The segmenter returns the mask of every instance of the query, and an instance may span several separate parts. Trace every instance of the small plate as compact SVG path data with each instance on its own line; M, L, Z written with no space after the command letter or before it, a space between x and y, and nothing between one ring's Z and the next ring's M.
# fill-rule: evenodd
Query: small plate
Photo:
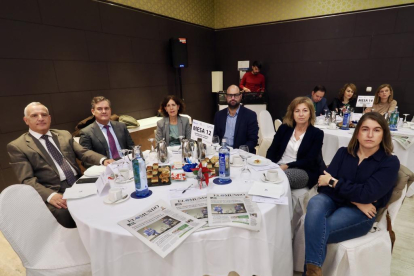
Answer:
M114 202L110 202L107 195L106 197L105 197L103 201L105 202L103 203L110 204L117 204L125 201L129 199L130 198L130 194L128 193L125 198L125 194L123 199L122 197L120 200Z
M264 166L268 165L270 161L266 159L258 158L248 158L247 161L248 164L254 166ZM260 160L260 163L254 163L255 160Z
M273 183L275 184L280 183L284 180L280 178L278 180L274 181L269 181L265 179L264 175L260 175L262 176L260 177L262 182L269 183Z

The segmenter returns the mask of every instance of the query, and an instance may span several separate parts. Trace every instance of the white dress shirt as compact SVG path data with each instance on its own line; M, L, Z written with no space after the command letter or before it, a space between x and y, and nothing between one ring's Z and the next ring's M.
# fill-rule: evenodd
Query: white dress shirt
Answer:
M278 163L279 164L287 164L291 162L295 162L297 159L297 153L304 136L306 132L301 135L300 135L298 140L296 140L295 135L296 130L295 129L288 143L284 153L281 159Z

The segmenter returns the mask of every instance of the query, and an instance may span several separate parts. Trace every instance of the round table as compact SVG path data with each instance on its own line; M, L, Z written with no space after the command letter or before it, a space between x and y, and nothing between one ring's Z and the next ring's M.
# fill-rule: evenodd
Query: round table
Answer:
M354 129L346 130L337 129L335 130L327 129L326 125L314 125L320 128L324 131L324 139L323 143L322 152L324 160L327 165L331 162L338 149L341 147L347 147L354 131ZM412 162L412 158L414 155L414 145L406 149L397 142L393 140L394 149L394 153L399 159L400 163L407 167L412 171L414 171L414 162ZM399 130L391 133L404 134L414 136L414 130L407 128L400 128Z
M290 187L286 176L281 169L278 169L283 181L280 185L284 186L289 205L279 205L258 203L263 218L260 232L233 227L225 227L195 232L165 258L161 257L117 223L140 212L160 199L169 202L169 190L173 188L186 188L192 183L196 183L196 179L188 179L183 182L174 182L170 185L150 188L154 194L148 198L137 200L132 198L122 203L111 205L105 204L103 200L105 195L95 195L90 197L68 201L68 208L78 227L80 236L85 247L90 256L93 275L136 275L145 276L168 275L172 276L217 275L226 275L231 271L235 271L242 275L291 275L293 270L292 244L291 237L291 216L292 212ZM231 167L231 173L232 183L228 185L216 185L211 182L205 192L247 192L254 181L246 183L240 176L240 168ZM114 184L122 187L129 192L134 191L134 184L132 182L125 184ZM252 179L258 180L263 173L252 170ZM180 159L181 155L176 154L175 159Z

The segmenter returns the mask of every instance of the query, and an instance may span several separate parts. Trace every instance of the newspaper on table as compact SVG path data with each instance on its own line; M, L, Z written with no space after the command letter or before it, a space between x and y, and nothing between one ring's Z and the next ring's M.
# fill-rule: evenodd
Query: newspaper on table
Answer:
M209 193L207 196L207 206L208 210L209 226L228 226L239 227L251 230L258 231L260 230L262 217L261 213L256 203L252 201L252 197L246 193Z
M407 150L414 142L414 136L400 133L395 133L391 132L392 139L399 143L403 148Z
M171 206L197 219L206 223L200 230L204 230L213 228L208 225L208 216L207 201L207 197L206 195L204 196L192 197L186 198L172 199L171 202Z
M205 224L205 222L195 219L191 216L180 211L170 207L165 201L160 200L145 211L127 219L118 222L118 224L127 230L133 235L143 242L163 258L166 256L181 244L186 238Z

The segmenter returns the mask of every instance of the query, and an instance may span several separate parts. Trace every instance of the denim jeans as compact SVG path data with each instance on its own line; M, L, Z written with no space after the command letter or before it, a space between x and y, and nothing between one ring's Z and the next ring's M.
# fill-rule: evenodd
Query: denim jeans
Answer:
M369 218L355 206L346 206L338 207L334 201L328 196L324 194L318 194L312 198L309 202L305 219L305 266L310 263L321 267L326 257L327 244L332 243L337 243L362 236L368 233L375 221L375 217L371 219Z

